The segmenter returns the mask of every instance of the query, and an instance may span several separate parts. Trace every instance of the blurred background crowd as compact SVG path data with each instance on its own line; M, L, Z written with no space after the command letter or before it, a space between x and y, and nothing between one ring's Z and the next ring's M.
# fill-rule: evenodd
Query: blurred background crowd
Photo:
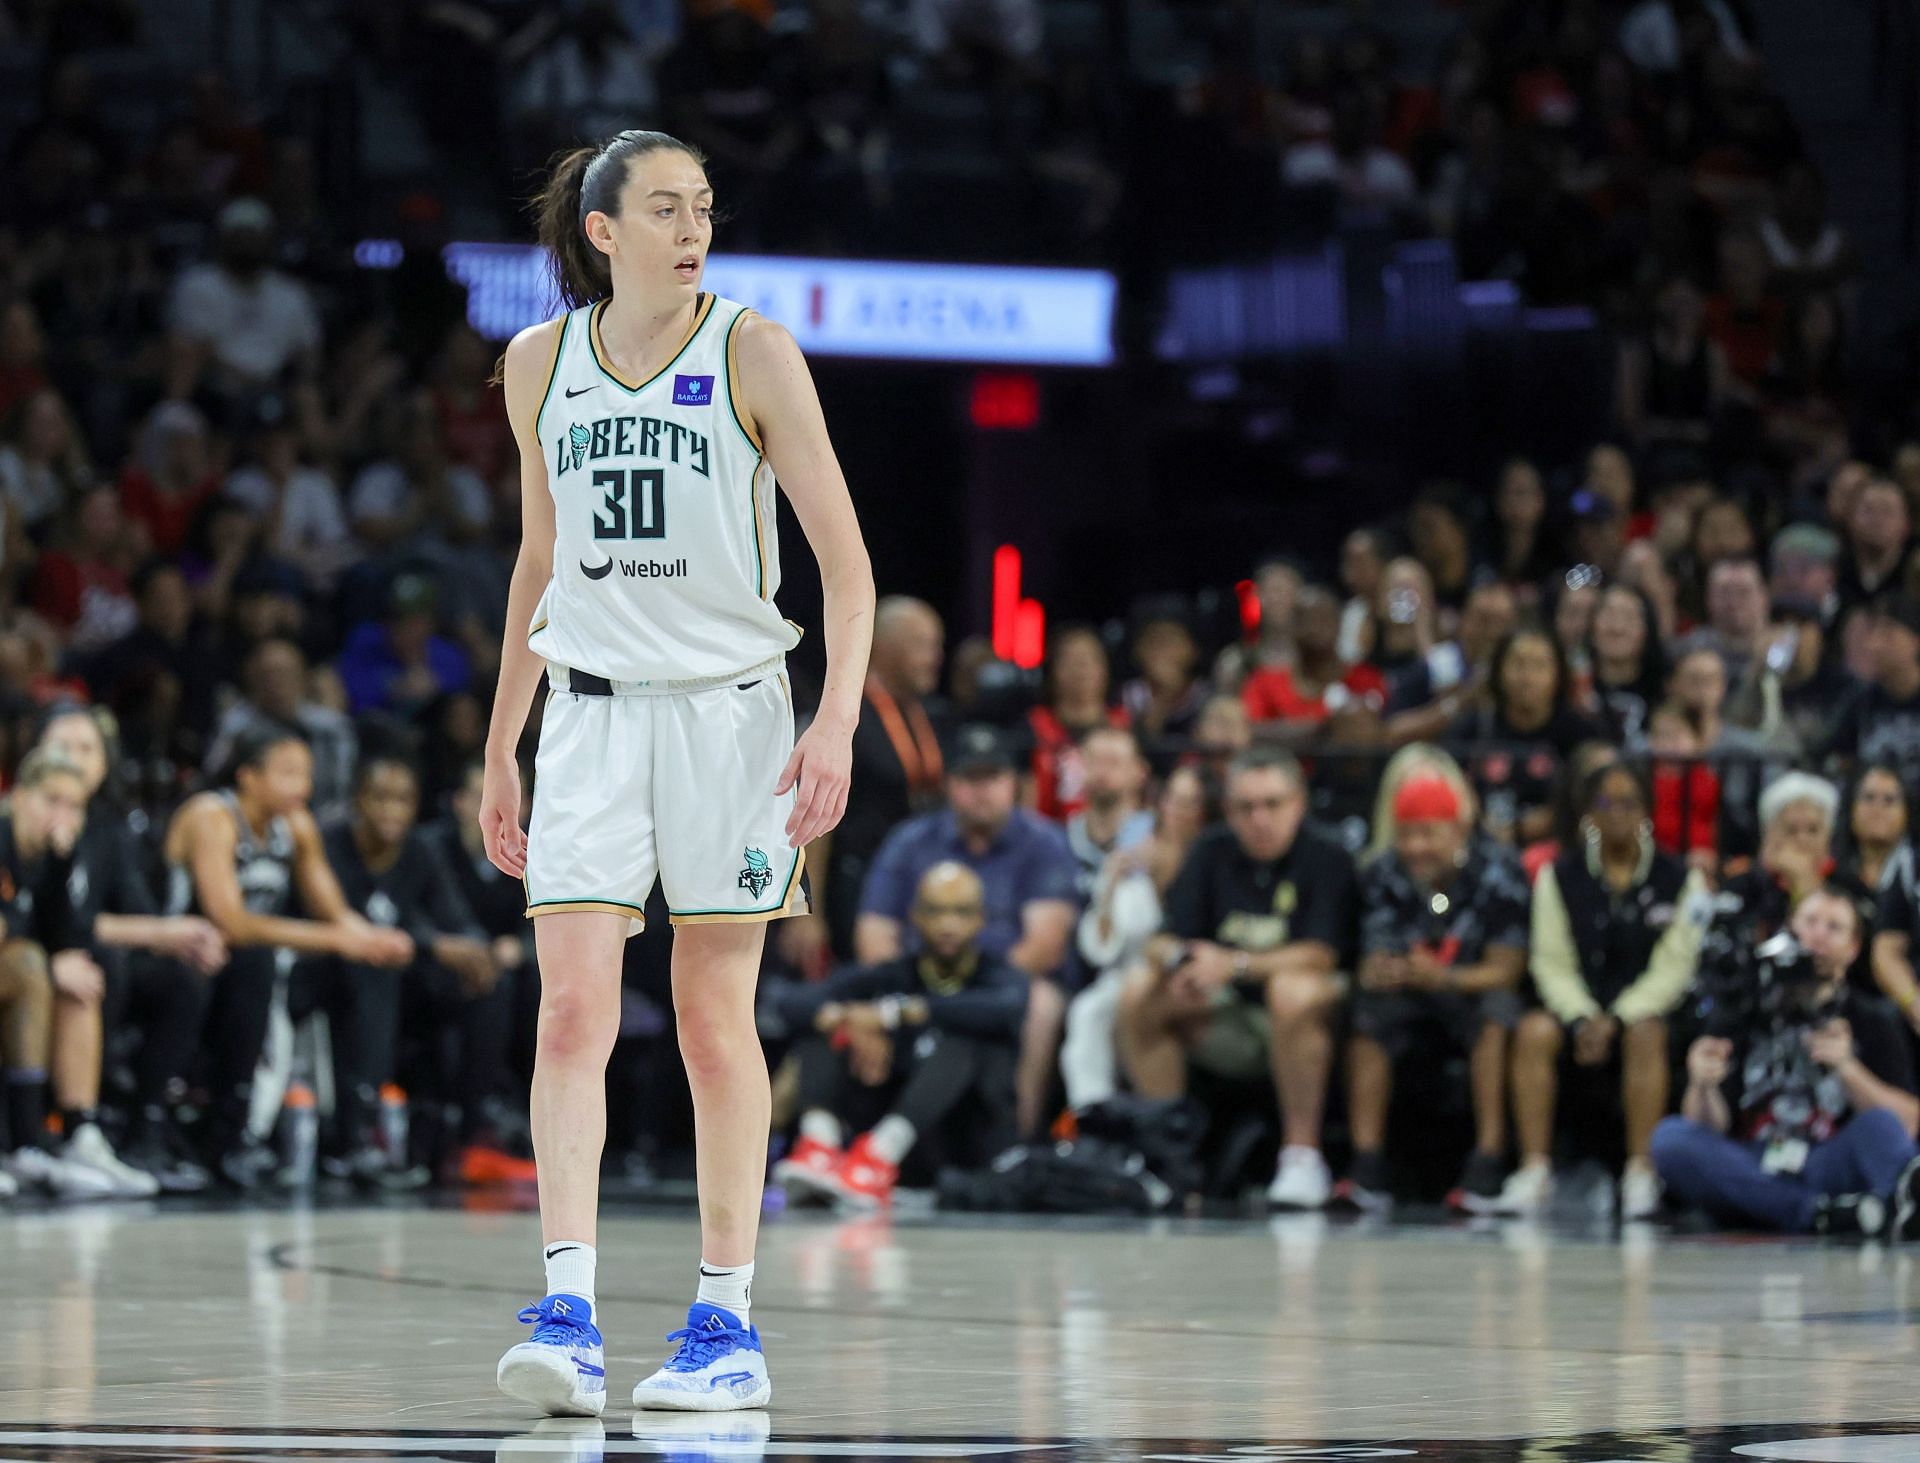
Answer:
M517 530L518 471L493 362L437 252L450 239L524 239L522 203L553 148L627 126L662 126L705 149L726 211L720 250L1099 265L1120 279L1116 369L1043 383L1057 419L1029 451L924 451L960 439L953 378L928 369L815 362L884 592L847 821L809 858L815 914L771 929L764 1024L780 1091L782 1183L794 1196L885 1203L902 1168L969 1167L1119 1094L1202 1103L1195 1189L1314 1206L1445 1191L1470 1207L1539 1210L1568 1147L1612 1164L1629 1217L1653 1213L1662 1189L1759 1223L1691 1182L1697 1095L1744 1079L1722 969L1835 890L1850 911L1800 939L1864 1012L1754 1118L1733 1095L1740 1146L1834 1141L1849 1113L1886 1112L1912 1141L1909 799L1920 776L1920 413L1899 267L1915 221L1904 181L1875 198L1834 167L1830 120L1798 104L1822 58L1783 68L1792 21L1748 0L599 0L202 6L189 0L0 0L0 770L16 787L0 835L9 944L42 950L0 972L14 1177L72 1195L271 1182L312 1122L320 1172L382 1188L526 1178L525 1096L538 977L517 888L481 856L472 812ZM673 1053L663 936L631 946L609 1172L643 1185L686 1168L687 1102ZM928 523L1028 539L1056 623L1038 668L995 658L965 553L931 550ZM1249 287L1224 335L1201 339L1181 300L1277 261L1327 260L1339 340L1221 345L1254 316L1292 317ZM223 984L251 942L248 858L294 870L289 912L405 933L404 947L352 938L252 965L239 1045ZM224 787L249 910L228 909L204 886L193 798ZM1836 1224L1828 1200L1891 1192L1896 1143L1805 1200L1780 1228ZM1905 82L1877 72L1853 124L1865 135ZM1916 40L1886 7L1877 39L1893 73ZM806 622L819 593L797 563L785 609ZM365 237L398 239L395 268L355 262ZM275 850L304 805L323 842ZM1023 510L983 524L977 502L1013 489ZM315 907L312 857L339 886Z

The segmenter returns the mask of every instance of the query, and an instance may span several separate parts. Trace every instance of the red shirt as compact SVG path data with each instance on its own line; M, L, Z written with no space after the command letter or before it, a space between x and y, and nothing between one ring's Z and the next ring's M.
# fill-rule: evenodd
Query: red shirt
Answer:
M169 493L162 490L142 467L129 466L121 481L122 508L127 517L144 525L156 553L170 557L178 553L191 526L204 503L219 491L219 479L212 474L184 493Z
M35 610L52 623L64 629L71 629L80 621L88 592L97 591L119 598L131 598L127 576L117 569L99 562L77 558L64 551L50 550L40 557L34 579L33 602Z
M1697 764L1687 767L1668 764L1654 766L1652 773L1654 839L1661 851L1678 856L1701 851L1712 853L1717 847L1717 819L1720 796L1719 778L1707 765Z
M1275 721L1325 721L1331 713L1356 700L1378 707L1384 705L1387 691L1384 675L1368 663L1350 667L1339 682L1311 698L1299 690L1290 667L1267 667L1253 671L1243 683L1241 697L1250 720L1257 723Z
M1043 705L1032 708L1027 716L1034 741L1031 764L1036 787L1035 810L1045 817L1063 822L1084 809L1084 767L1077 743L1079 734L1068 728L1050 708ZM1105 714L1106 724L1122 728L1130 726L1130 719L1124 708L1112 707Z

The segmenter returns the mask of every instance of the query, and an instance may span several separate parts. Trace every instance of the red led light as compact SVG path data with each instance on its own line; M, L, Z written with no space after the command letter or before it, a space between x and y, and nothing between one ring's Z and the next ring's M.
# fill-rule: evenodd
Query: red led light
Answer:
M974 377L971 393L970 410L973 425L980 430L1033 430L1039 423L1039 385L1036 377L1027 373L983 372Z

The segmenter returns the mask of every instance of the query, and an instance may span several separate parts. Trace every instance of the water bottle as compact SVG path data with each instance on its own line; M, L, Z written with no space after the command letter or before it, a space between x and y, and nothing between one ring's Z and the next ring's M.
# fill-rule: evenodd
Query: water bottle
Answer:
M281 1120L281 1165L279 1180L284 1187L304 1189L311 1186L316 1176L319 1118L314 1092L307 1086L297 1082L289 1085L284 1099Z
M404 1089L393 1083L386 1083L381 1086L379 1093L379 1128L380 1142L389 1165L395 1169L404 1169L408 1163L409 1118L408 1097Z

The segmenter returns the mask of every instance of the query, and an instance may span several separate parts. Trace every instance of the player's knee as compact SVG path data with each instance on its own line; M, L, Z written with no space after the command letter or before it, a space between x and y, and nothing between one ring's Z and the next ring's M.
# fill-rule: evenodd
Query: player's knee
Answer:
M690 1080L726 1079L745 1059L764 1066L757 1034L749 1012L744 1022L732 1011L722 1007L700 1005L680 1008L677 1012L678 1034L682 1058Z
M604 1000L590 1000L586 992L549 987L542 992L537 1040L542 1054L549 1059L563 1061L597 1059L604 1061L611 1050L618 1030L618 1009Z

